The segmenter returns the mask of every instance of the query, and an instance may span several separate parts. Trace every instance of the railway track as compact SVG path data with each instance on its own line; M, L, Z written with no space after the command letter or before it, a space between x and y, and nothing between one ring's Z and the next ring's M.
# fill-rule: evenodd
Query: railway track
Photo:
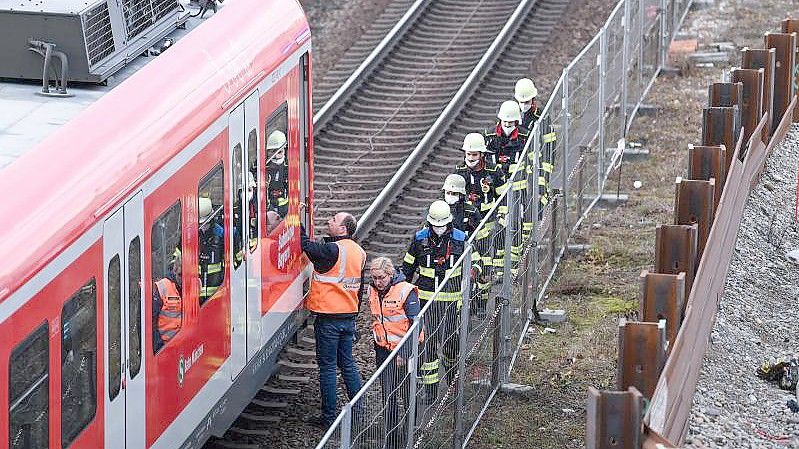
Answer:
M316 213L320 220L337 210L346 209L363 218L359 238L370 253L395 258L405 249L409 236L422 222L427 205L440 196L441 182L461 157L460 145L463 135L472 131L481 131L494 122L496 107L511 96L515 80L529 72L533 60L569 4L566 0L530 1L526 2L497 0L477 2L450 0L427 4L401 37L397 37L389 52L358 77L355 85L337 99L339 106L318 120L315 135L315 177ZM405 162L406 171L398 173Z
M315 177L316 215L320 225L333 211L348 210L360 217L370 217L358 236L371 255L401 256L412 232L421 224L429 202L440 196L441 182L463 155L459 149L464 134L492 125L498 104L511 97L515 80L529 73L533 60L565 12L569 0L398 0L388 7L364 35L315 86ZM280 367L223 438L213 438L204 449L255 449L263 447L312 447L322 434L304 422L307 416L318 413L318 388L311 328L305 328L280 356ZM361 344L362 350L370 351L369 345Z

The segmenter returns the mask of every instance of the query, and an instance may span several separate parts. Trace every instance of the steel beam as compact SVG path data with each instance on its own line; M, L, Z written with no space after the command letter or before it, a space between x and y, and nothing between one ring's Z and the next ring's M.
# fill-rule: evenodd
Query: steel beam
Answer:
M787 109L794 95L794 70L797 34L793 33L789 34L785 33L765 33L765 48L775 48L776 54L774 97L772 127L772 133L777 127L783 115Z
M764 69L744 69L736 68L731 71L731 77L733 82L739 82L743 84L741 107L741 120L743 127L743 141L748 143L752 134L760 121L763 110ZM742 162L745 155L745 147L738 156Z
M773 118L771 112L773 108L774 98L774 77L776 58L776 49L752 49L745 47L742 51L742 68L747 69L764 69L762 113L769 113L767 120L766 126L763 130L763 140L767 141L771 134L771 129Z
M796 33L799 35L799 19L786 19L781 22L782 28L782 32L787 34ZM795 93L799 91L799 41L798 39L797 44L796 52L794 56L794 71L793 69L794 78L793 89ZM793 118L795 122L799 121L799 109L795 109Z
M676 184L674 210L674 224L683 225L696 224L698 228L697 241L697 257L696 262L697 268L702 256L713 221L715 210L715 180L690 180L677 177Z
M702 144L706 146L724 145L727 150L725 157L725 170L728 170L733 157L733 150L736 146L738 123L736 119L737 111L737 106L731 107L712 107L703 109Z
M724 145L716 146L695 146L689 143L688 148L688 179L705 180L715 179L715 183L714 206L717 206L726 180L726 176L725 157L726 149Z
M640 281L640 318L646 322L658 322L665 319L666 323L666 337L669 342L669 347L675 340L683 318L685 306L685 272L676 275L668 274L654 273L644 270L639 277Z
M656 323L628 321L623 317L619 322L619 360L617 366L617 390L623 390L629 387L634 387L639 390L644 397L651 398L657 384L659 376L666 359L665 349L666 345L666 320L660 320Z
M697 224L692 225L657 225L656 234L655 273L678 274L685 271L686 277L686 302L688 298L695 276L696 267L697 235L698 231Z
M589 386L587 406L586 449L640 449L642 441L642 422L644 410L644 399L640 392L633 387L625 391L601 391Z

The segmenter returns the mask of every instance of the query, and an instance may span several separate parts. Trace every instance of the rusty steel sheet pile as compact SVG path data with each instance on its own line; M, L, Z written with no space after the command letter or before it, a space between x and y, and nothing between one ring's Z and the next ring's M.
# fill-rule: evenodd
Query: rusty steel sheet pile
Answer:
M766 160L777 144L783 140L793 122L799 122L795 82L799 21L786 19L782 23L782 33L765 33L763 49L743 48L740 68L731 68L727 82L710 85L708 107L702 111L702 142L696 145L688 143L689 165L686 178L677 178L675 185L674 222L657 226L654 271L640 274L640 323L622 319L619 326L619 361L616 391L589 390L586 444L587 449L632 448L676 448L683 444L688 432L688 423L698 379L711 334L748 196L762 174Z

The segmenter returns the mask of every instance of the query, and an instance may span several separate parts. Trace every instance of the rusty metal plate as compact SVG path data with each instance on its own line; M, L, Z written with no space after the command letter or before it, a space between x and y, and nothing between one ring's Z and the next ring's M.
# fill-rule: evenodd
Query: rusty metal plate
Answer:
M736 145L738 124L736 118L738 108L734 106L732 107L712 107L703 109L702 136L702 145L709 146L723 145L728 149L734 149ZM725 170L728 169L733 157L733 151L727 151L725 155Z
M733 69L731 72L731 77L734 82L739 82L743 84L741 107L741 117L744 135L742 139L747 143L758 124L761 118L763 110L763 101L764 69ZM740 160L744 160L746 147L738 156Z
M642 423L644 407L644 399L640 392L634 388L630 388L626 391L600 391L590 386L588 390L586 435L586 449L640 449L642 442Z
M725 156L726 150L724 146L695 146L689 143L688 150L688 179L705 180L715 179L715 184L714 205L717 206L726 180Z
M745 47L742 51L742 68L749 69L764 69L762 110L764 114L773 110L774 92L774 75L776 59L776 49L752 49ZM773 116L769 114L766 127L763 131L763 141L767 140L771 134Z
M726 83L720 82L710 84L709 89L709 107L729 107L741 104L742 92L743 87L741 83L730 82Z
M782 32L788 34L795 33L799 34L799 19L786 19L781 22L782 28ZM799 72L799 39L798 37L796 52L794 56L794 83L793 88L795 93L799 92L799 79L797 79ZM793 118L795 122L799 121L799 109L795 109L794 112Z
M653 323L647 322L628 321L622 317L619 323L619 357L617 375L617 390L624 390L632 386L638 389L645 398L650 399L657 384L659 376L666 359L665 349L666 345L666 321L662 320Z
M686 279L686 301L692 287L697 265L697 238L698 226L694 225L658 225L656 229L655 272L667 274L678 274L685 271Z
M697 266L703 253L713 220L715 212L715 180L708 181L683 179L678 177L676 182L675 203L674 207L675 217L675 224L686 225L694 224L698 225L697 244Z
M643 322L657 322L666 319L666 336L670 346L675 340L684 315L685 305L685 272L676 275L668 274L654 273L644 270L640 276L640 317Z
M766 33L765 38L765 44L766 48L774 48L776 53L773 112L772 127L772 134L778 125L784 113L788 107L794 94L794 70L796 47L796 34L776 33Z

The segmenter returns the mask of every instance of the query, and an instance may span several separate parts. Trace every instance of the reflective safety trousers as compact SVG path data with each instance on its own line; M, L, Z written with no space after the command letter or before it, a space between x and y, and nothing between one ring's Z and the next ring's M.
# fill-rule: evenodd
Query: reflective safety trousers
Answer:
M370 288L369 303L372 315L372 328L375 344L390 351L394 349L408 331L412 323L405 311L405 303L411 292L418 292L417 287L410 283L403 281L390 286L387 293L381 298L375 287Z
M361 278L366 258L366 253L357 243L350 239L343 239L334 242L338 247L338 258L336 263L327 273L319 273L314 270L310 293L306 301L306 308L311 311L324 314L349 314L358 312L358 296L361 285Z
M182 300L175 284L170 280L165 278L155 282L155 284L162 302L162 306L159 313L157 326L162 342L169 342L177 333L180 329L182 324Z

